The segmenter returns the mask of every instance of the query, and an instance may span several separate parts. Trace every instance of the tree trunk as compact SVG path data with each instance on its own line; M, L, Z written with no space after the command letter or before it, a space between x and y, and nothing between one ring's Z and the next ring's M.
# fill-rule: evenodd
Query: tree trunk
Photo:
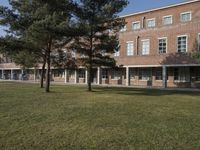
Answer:
M45 72L46 60L44 60L42 68L41 76L40 83L40 87L43 88L44 88L44 80Z
M50 60L51 46L52 42L51 39L48 45L48 48L46 52L46 60L47 66L46 75L46 79L45 92L49 93L47 92L51 91L49 90L50 86L50 64L51 66L50 62L51 64Z
M88 82L87 80L88 86L88 91L92 91L91 83L92 79L92 65L90 64L88 68L88 78L87 76Z

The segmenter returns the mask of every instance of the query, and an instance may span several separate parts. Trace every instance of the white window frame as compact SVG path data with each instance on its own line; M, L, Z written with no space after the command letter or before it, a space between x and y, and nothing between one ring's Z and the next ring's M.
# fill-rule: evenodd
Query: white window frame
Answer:
M170 25L173 24L173 15L166 15L168 16L163 16L163 25ZM171 17L171 22L166 24L165 24L165 20L164 19L169 17L170 17Z
M137 22L132 22L132 30L137 30L141 29L141 26L140 21L135 21ZM138 24L139 22L139 28L134 29L134 24Z
M177 35L176 48L177 46L176 50L177 48L176 52L179 53L187 53L188 51L188 35L179 35L178 37ZM178 38L180 37L186 37L186 51L184 52L178 52Z
M150 18L152 19L147 19L147 23L146 21L147 25L147 28L152 28L156 27L156 19L154 18ZM153 21L154 19L155 25L153 26L149 26L148 22L151 21Z
M142 41L141 39L142 46L142 50L141 54L144 55L148 55L150 54L150 39L143 39ZM144 53L146 54L143 53L143 42L144 42L147 41L149 42L149 47L148 54Z
M184 12L180 13L180 21L183 22L187 22L192 20L192 12L190 11L186 11L188 12ZM187 14L189 13L190 15L190 20L185 21L183 20L182 19L182 15Z
M127 56L133 56L134 54L134 42L132 41L127 41L126 44L126 50ZM129 48L128 45L131 44L132 44L132 49L127 49Z
M161 54L166 54L168 50L168 41L167 37L160 37L162 38L158 38L158 53ZM161 40L164 39L166 40L166 52L164 53L160 53L159 46L159 40Z

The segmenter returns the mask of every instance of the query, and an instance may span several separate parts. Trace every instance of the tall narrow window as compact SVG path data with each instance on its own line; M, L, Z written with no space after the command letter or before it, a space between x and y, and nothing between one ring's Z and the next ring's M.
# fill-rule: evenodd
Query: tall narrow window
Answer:
M192 16L191 12L184 12L182 13L181 14L181 22L184 22L191 21Z
M147 22L147 27L150 28L155 27L156 23L155 18L151 19L148 19Z
M187 36L178 36L177 41L177 52L182 53L188 52L187 51Z
M167 38L162 38L160 39L159 40L159 44L158 42L159 46L158 44L159 52L160 54L165 53L166 53L167 49Z
M79 78L85 78L85 70L84 69L80 69L78 73Z
M132 40L131 42L127 42L127 49L126 47L127 51L127 56L132 56L134 53L134 49L133 45L134 47Z
M200 81L200 67L198 67L196 71L196 81Z
M108 70L106 69L102 69L102 79L108 79Z
M170 16L164 16L163 19L163 25L168 25L172 24L172 15L168 15Z
M162 68L156 68L156 80L162 80Z
M146 40L142 40L142 55L149 55L150 43L148 39Z

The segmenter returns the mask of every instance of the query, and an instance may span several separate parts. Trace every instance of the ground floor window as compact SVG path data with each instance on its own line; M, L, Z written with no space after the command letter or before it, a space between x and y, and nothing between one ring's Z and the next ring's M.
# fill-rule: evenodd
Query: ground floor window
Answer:
M75 71L73 70L68 70L68 74L70 78L74 78L75 74Z
M139 69L139 80L151 80L152 75L151 68L143 68Z
M156 75L155 79L158 80L162 80L162 68L156 68Z
M84 69L80 69L78 73L79 78L85 78L85 70Z
M196 71L196 81L200 81L200 67L198 67Z
M102 69L102 79L108 79L108 70L106 69Z
M119 70L112 70L111 79L120 79L120 77L121 75Z
M132 68L130 68L129 73L130 79L135 79L137 74L136 69Z
M188 67L181 67L179 68L174 68L174 80L179 81L190 81L190 68Z
M55 77L63 77L64 75L64 70L60 70L54 69L56 70L52 70L54 78Z

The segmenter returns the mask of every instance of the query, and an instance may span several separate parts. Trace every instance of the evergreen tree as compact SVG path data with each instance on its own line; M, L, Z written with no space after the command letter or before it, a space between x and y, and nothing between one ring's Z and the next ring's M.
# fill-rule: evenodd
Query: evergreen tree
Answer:
M128 0L81 0L78 4L78 8L76 11L76 20L80 31L79 37L75 38L73 43L71 46L72 51L75 49L79 54L83 56L79 59L82 63L81 65L85 66L88 72L88 90L91 91L92 71L92 67L103 66L115 66L115 60L110 56L119 49L118 34L121 27L125 25L124 19L117 16L118 13L122 11L124 7L128 4Z
M49 93L50 79L51 59L51 55L52 51L65 44L70 41L69 37L73 36L74 32L70 27L71 16L71 12L74 7L73 0L22 0L18 1L10 1L11 9L0 6L0 17L2 18L0 22L1 25L8 25L9 27L8 33L12 36L14 40L19 40L23 41L22 43L26 45L28 43L29 47L28 50L32 52L29 54L33 54L34 58L37 59L35 62L43 62L43 72L45 67L45 64L47 64L46 77L45 91ZM26 51L26 53L22 53L27 55L27 48L25 48L21 44L18 49L14 47L15 50L20 51ZM6 41L7 48L3 49L9 49L10 42ZM1 47L5 47L5 45L0 45ZM0 41L7 39L4 38ZM43 80L43 77L40 78Z

